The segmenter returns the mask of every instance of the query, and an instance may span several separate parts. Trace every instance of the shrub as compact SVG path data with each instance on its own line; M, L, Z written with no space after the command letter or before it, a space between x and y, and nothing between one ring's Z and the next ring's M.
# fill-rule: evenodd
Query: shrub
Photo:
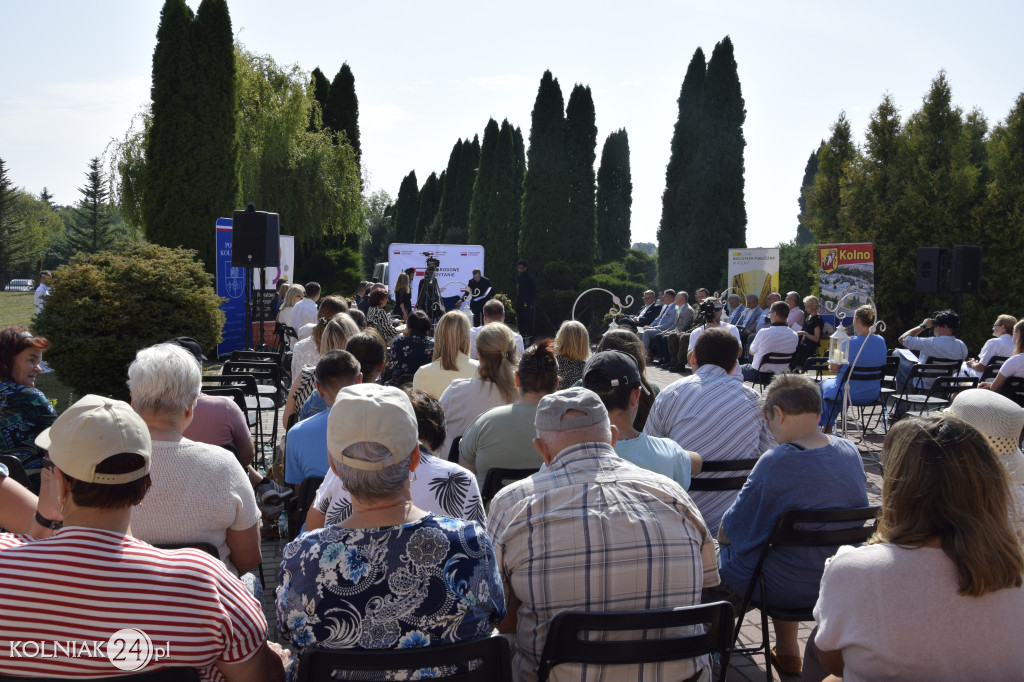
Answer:
M207 273L195 250L173 249L146 243L127 243L117 250L77 256L54 272L52 290L35 324L36 331L49 339L51 346L45 357L62 382L71 387L76 395L92 393L128 400L127 368L139 349L180 336L194 337L208 354L220 340L225 317L219 306L223 300L215 294L212 275Z

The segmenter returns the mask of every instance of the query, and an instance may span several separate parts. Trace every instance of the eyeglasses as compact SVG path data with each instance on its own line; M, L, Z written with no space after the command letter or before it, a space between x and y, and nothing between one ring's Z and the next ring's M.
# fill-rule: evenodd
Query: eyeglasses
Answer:
M56 465L49 457L44 457L41 462L42 468L46 469L52 472Z

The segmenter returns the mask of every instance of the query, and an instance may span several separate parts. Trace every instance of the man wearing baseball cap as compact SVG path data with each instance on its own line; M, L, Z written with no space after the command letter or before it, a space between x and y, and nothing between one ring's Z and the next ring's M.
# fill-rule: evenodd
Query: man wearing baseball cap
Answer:
M530 682L537 680L537 669L551 621L561 611L612 611L685 606L700 603L701 588L719 584L713 541L697 509L681 486L668 478L639 467L619 457L613 448L618 433L597 393L578 386L545 396L537 406L534 445L546 463L545 469L500 491L492 501L488 530L493 541L510 614L498 630L516 634L515 678ZM697 679L710 665L707 656L644 666L643 679Z
M67 409L35 442L49 454L45 464L53 468L52 484L64 525L50 538L34 541L27 537L0 533L0 575L4 575L4 598L0 602L0 641L13 642L30 639L48 643L53 656L21 657L11 645L0 646L0 675L57 677L110 676L123 673L114 665L114 644L86 656L61 656L55 645L70 642L113 642L119 631L143 632L147 639L133 650L134 670L181 666L198 668L205 680L220 674L228 680L280 680L284 673L282 649L266 642L266 623L260 604L246 592L245 586L216 559L197 549L163 551L130 536L131 509L142 502L150 486L151 440L146 423L127 403L89 394ZM152 658L154 644L162 648L159 659Z
M618 438L613 448L623 458L641 467L669 477L688 490L692 474L699 473L702 461L697 453L685 450L670 438L662 438L640 433L633 426L638 408L641 391L646 391L642 384L638 367L635 358L620 351L612 350L596 353L588 359L583 372L583 386L597 394L608 411L610 423L618 429Z

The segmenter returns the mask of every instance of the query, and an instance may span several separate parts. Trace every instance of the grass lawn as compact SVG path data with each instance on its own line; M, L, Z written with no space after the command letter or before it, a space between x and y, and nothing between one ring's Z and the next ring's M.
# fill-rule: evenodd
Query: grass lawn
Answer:
M0 329L17 325L29 325L34 312L33 292L0 292ZM61 412L72 404L74 398L70 389L60 382L55 372L37 375L36 388L43 392L51 401L56 401L56 411Z

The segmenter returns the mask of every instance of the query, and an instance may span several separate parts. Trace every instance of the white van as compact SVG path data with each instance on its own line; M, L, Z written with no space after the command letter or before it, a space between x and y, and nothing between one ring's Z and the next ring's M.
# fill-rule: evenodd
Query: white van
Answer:
M383 282L386 286L389 282L389 262L380 262L375 265L371 281L375 283Z

